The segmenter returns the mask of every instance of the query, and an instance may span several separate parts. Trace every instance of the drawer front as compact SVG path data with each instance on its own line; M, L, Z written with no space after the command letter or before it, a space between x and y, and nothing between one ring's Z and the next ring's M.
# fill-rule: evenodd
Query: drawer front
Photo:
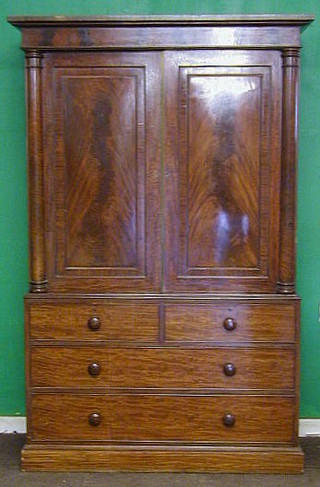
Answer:
M132 340L153 341L158 339L159 329L158 306L150 304L114 304L96 305L75 303L71 304L58 304L31 304L29 308L30 336L35 339L78 340Z
M151 348L98 348L90 347L82 348L40 347L33 347L31 358L32 386L37 387L90 387L159 388L207 388L274 389L294 389L294 350L282 348L221 348L199 349Z
M229 304L206 305L183 304L169 305L165 306L165 335L167 341L205 341L209 340L234 341L272 341L295 342L295 303L285 304L272 303L268 304L237 304Z
M56 440L75 440L157 441L220 442L289 442L293 440L294 412L294 399L287 397L257 396L198 396L116 395L43 394L32 397L32 439L45 441Z

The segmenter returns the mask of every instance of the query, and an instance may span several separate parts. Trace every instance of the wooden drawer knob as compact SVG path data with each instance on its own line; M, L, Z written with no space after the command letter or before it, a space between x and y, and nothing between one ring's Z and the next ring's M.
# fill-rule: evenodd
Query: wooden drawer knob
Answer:
M226 363L223 368L224 374L227 376L234 376L236 372L236 368L234 364L230 363Z
M99 375L101 371L101 367L99 363L93 362L88 367L88 371L91 376L97 376Z
M98 426L102 421L102 417L100 413L94 412L95 413L91 413L88 418L89 422L90 425L94 426Z
M223 323L224 328L228 331L233 331L237 327L237 323L233 318L229 317L225 319Z
M95 331L99 330L101 326L101 322L99 317L95 316L89 318L87 323L90 330Z
M228 427L232 427L235 423L236 418L235 417L233 414L227 413L223 415L223 424Z

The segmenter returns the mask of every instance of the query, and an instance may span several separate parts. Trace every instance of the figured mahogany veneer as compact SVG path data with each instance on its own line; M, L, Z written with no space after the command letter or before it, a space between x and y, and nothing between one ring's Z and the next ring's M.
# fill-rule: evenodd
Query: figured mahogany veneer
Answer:
M26 54L30 244L30 293L26 298L26 356L28 435L22 454L22 469L27 470L297 472L303 470L303 455L298 445L299 377L299 299L295 294L295 202L300 29L313 19L308 16L256 16L64 17L12 17L8 20L22 30L22 47Z
M41 302L41 304L31 304L29 309L30 331L30 338L39 339L74 340L137 340L142 341L157 340L159 331L159 322L158 306L154 304L144 305L130 302L104 305L88 300L84 303L58 303Z
M212 306L205 304L198 305L194 303L165 305L166 341L205 341L210 340L230 342L237 341L273 341L294 342L296 334L294 325L297 311L293 303L274 304L248 304L230 301L224 304L216 303Z
M294 399L290 397L281 397L255 396L251 397L226 395L222 396L177 396L155 395L81 395L74 393L53 395L48 394L34 395L32 401L31 429L34 440L48 441L52 440L127 441L172 441L176 443L187 442L193 443L197 442L258 443L274 442L291 443L293 439L294 423ZM226 425L225 414L235 415L234 425ZM100 415L101 419L96 418L96 425L90 417L92 413ZM270 417L274 426L270 429ZM274 418L275 409L277 413Z
M167 84L166 101L168 125L172 134L166 147L165 159L170 176L166 181L171 197L166 199L167 206L166 213L166 246L170 259L166 263L166 276L168 289L193 291L226 289L230 291L272 292L277 279L279 215L276 209L279 205L280 115L281 58L276 51L253 51L249 56L242 50L233 50L227 53L219 51L197 51L168 53L165 77ZM274 163L270 171L270 159Z
M303 453L299 447L273 447L243 446L239 447L235 446L160 446L156 448L150 448L150 446L118 446L82 445L78 443L74 444L55 444L50 446L39 444L26 445L22 453L23 470L34 471L59 471L63 470L76 471L83 470L83 460L85 455L86 465L85 470L103 472L107 471L154 472L208 472L237 473L241 472L250 473L300 473L303 469Z
M201 388L294 390L294 349L274 348L219 348L213 347L208 349L156 348L97 348L41 347L37 346L31 352L31 381L33 387L53 387L90 388L103 387L186 389ZM77 376L76 385L74 380Z

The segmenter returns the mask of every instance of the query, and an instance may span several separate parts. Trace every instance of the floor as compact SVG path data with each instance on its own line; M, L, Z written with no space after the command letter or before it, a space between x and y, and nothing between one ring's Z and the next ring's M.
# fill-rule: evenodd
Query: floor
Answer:
M24 435L15 434L15 435L1 434L0 439L0 487L48 487L52 486L73 487L171 487L304 487L320 487L320 438L304 438L301 442L306 455L306 464L305 473L301 475L284 475L210 474L150 474L106 473L22 473L19 469L19 463L20 451L24 442Z

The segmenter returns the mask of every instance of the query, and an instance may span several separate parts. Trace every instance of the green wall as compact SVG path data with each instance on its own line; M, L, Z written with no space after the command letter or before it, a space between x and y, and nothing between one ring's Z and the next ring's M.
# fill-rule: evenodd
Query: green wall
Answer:
M302 298L301 409L301 417L320 417L320 325L318 321L318 309L320 289L320 193L319 189L320 177L320 6L319 0L270 0L250 1L232 0L226 1L204 0L138 0L134 2L119 0L112 2L105 0L0 0L0 187L0 290L0 415L21 415L25 414L23 330L23 296L27 289L27 230L24 97L23 53L19 50L20 36L18 31L6 22L6 15L52 15L56 14L73 15L123 14L242 13L314 13L317 19L303 34L302 64L300 118L300 152L298 198L298 291Z

